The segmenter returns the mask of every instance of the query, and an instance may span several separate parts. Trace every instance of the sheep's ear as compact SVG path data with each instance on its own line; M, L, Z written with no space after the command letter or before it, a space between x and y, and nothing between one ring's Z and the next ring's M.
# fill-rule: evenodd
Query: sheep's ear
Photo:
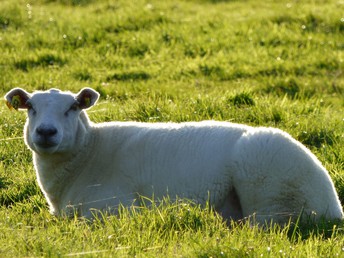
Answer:
M11 109L14 108L15 110L22 109L27 109L28 107L27 102L31 97L31 95L24 90L20 88L15 88L8 92L5 96L7 106Z
M78 101L80 110L81 109L86 109L94 105L97 101L99 97L99 93L94 90L90 88L83 88L76 96L76 100Z

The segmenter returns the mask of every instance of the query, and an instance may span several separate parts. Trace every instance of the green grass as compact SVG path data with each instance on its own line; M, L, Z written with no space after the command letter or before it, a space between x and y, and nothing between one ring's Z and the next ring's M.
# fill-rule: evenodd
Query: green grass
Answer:
M14 87L22 87L29 91L55 88L77 91L86 86L96 88L101 94L100 103L88 112L93 121L132 120L151 122L166 121L178 122L211 119L249 124L255 126L272 126L285 130L312 150L328 169L342 201L344 201L344 29L343 2L335 0L303 1L206 0L164 1L50 0L20 1L2 0L0 6L0 91L2 95ZM26 114L7 110L6 105L1 105L0 114L0 257L60 257L64 256L95 257L123 256L243 257L331 257L344 255L344 243L343 224L321 223L317 225L291 224L283 228L275 226L259 228L248 223L227 225L208 207L203 209L187 201L164 201L149 208L121 208L119 216L107 216L92 223L75 219L59 219L50 215L45 201L36 182L30 151L24 146L22 134Z

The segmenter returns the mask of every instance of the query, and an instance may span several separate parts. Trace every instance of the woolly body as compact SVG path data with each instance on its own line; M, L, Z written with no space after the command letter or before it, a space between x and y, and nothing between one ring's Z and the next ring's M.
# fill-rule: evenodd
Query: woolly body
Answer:
M312 153L308 149L281 130L270 128L257 128L225 122L210 121L182 123L156 123L116 122L95 124L90 122L84 109L94 105L98 97L97 93L90 89L85 89L76 95L57 91L41 92L32 95L15 88L6 97L9 102L11 96L21 95L30 105L23 105L18 108L29 108L29 116L25 128L25 137L27 145L33 150L34 162L39 184L47 199L52 213L58 215L75 211L81 216L92 217L92 210L114 210L120 203L126 206L133 204L141 196L160 198L164 196L188 198L204 205L208 200L225 219L241 219L255 214L256 221L261 222L272 220L281 223L287 222L290 217L297 217L302 210L306 214L317 214L316 218L339 219L343 218L343 211L333 184L326 170ZM69 108L77 100L77 110Z

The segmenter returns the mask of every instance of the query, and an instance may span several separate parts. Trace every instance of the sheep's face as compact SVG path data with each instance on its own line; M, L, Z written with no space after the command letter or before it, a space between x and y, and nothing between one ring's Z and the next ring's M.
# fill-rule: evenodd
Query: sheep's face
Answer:
M5 96L9 107L27 109L28 111L28 117L25 135L27 143L32 150L40 154L49 154L67 152L74 146L76 140L79 124L79 116L82 110L95 104L98 98L98 93L91 89L85 88L76 95L59 91L54 89L46 92L38 92L31 95L21 89L14 89Z

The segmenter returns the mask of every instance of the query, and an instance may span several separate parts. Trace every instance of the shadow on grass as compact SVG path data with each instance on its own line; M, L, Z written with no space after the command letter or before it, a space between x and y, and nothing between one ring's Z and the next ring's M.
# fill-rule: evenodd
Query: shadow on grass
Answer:
M55 54L47 53L49 54L43 54L37 57L33 57L25 59L20 60L15 62L14 65L16 69L21 70L27 72L32 68L41 67L45 68L46 67L57 66L61 67L67 63L66 59Z

